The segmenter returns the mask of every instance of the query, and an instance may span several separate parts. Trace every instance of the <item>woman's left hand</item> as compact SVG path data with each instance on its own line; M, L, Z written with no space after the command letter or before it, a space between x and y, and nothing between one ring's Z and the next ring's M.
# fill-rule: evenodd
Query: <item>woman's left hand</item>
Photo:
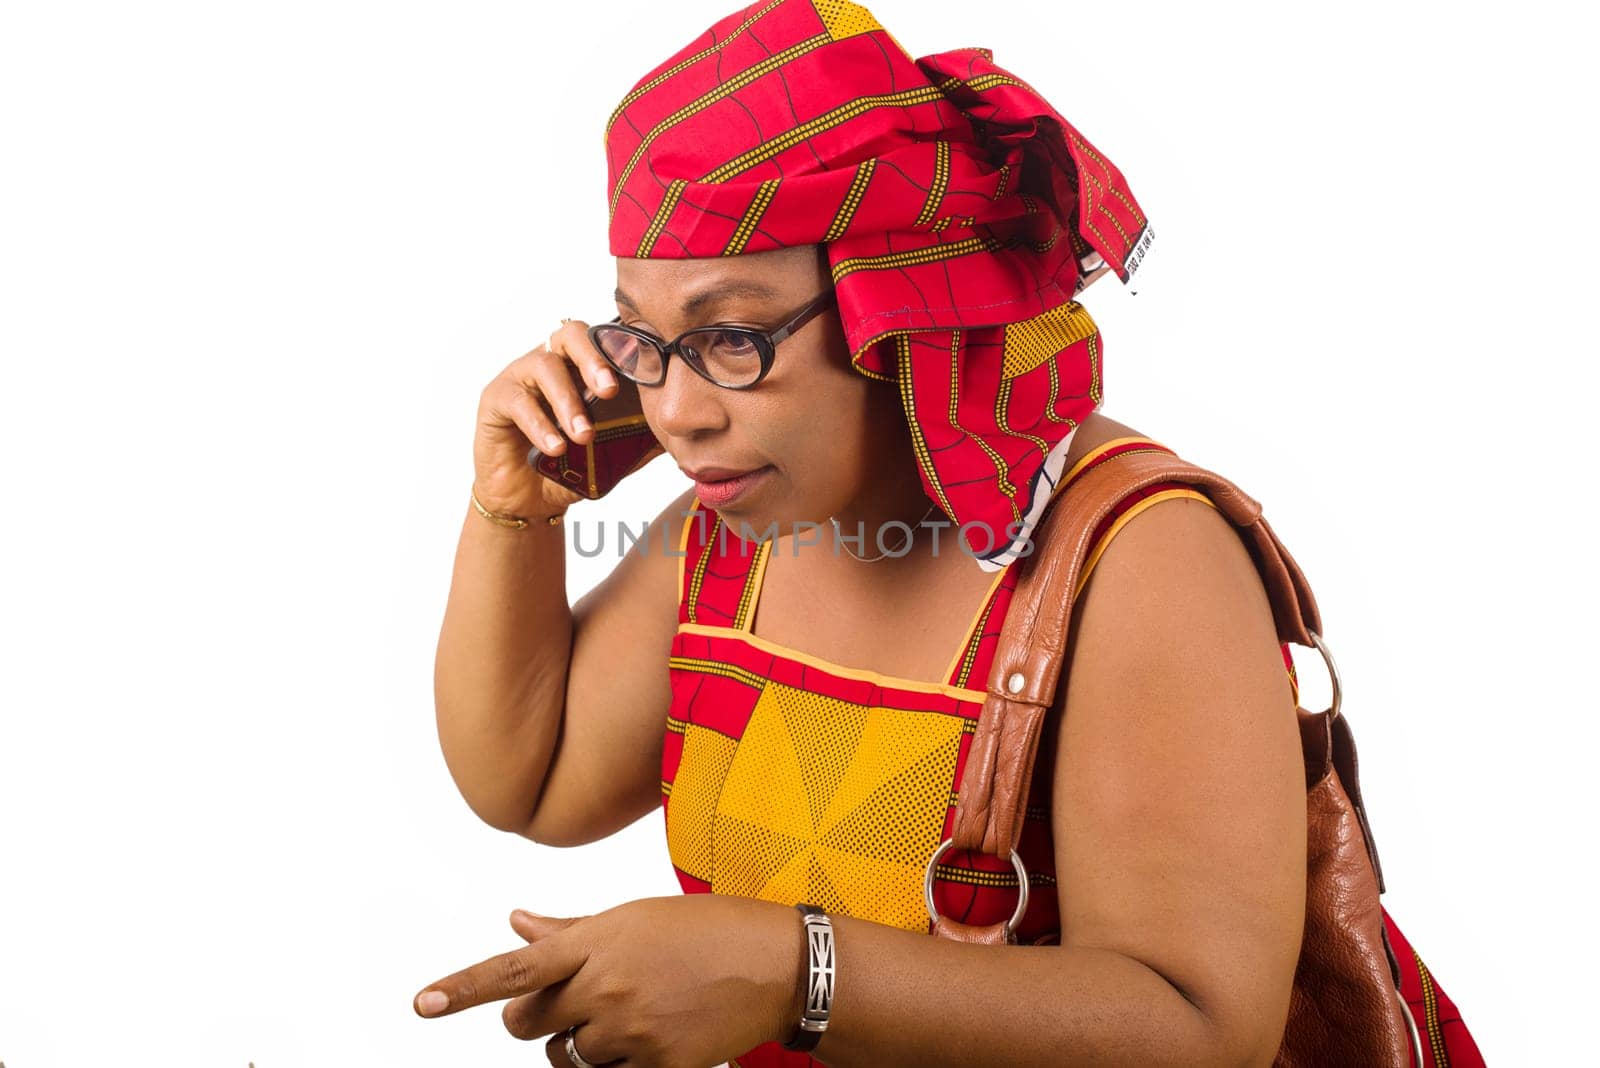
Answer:
M501 1015L509 1033L524 1040L551 1035L545 1050L552 1066L570 1068L565 1031L576 1025L575 1042L582 1057L594 1065L623 1062L630 1066L705 1068L792 1033L803 1005L801 981L805 948L802 920L795 910L768 901L709 893L640 899L589 917L544 918L517 909L510 924L529 945L487 959L429 985L413 1001L419 1015L436 1016L511 997ZM448 1000L432 1006L438 993Z

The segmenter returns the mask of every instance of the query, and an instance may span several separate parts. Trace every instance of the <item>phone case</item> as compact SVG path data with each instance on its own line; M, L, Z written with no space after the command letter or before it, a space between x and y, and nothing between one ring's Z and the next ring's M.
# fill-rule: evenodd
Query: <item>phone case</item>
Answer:
M625 477L641 467L663 449L650 430L639 404L636 384L619 378L621 386L617 396L607 399L597 397L584 387L582 393L594 428L590 443L581 445L569 439L565 453L551 456L530 448L528 461L543 475L590 499L602 498Z

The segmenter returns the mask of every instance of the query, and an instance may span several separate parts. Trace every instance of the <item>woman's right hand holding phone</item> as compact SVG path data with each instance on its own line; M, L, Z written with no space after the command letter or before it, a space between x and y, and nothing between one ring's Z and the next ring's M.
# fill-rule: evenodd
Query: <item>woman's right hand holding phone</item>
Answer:
M609 399L620 389L615 373L588 340L586 322L568 319L548 341L512 362L489 383L480 396L474 445L474 491L480 503L491 512L533 518L563 513L583 495L541 475L529 462L530 449L557 456L571 444L588 445L594 433L576 374L592 394Z

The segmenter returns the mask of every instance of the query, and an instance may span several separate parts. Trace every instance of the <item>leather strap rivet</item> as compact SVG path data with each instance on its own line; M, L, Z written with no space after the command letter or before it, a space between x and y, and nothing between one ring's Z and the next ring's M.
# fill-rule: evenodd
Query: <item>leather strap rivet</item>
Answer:
M1007 689L1009 693L1015 694L1021 692L1025 684L1025 678L1023 674L1019 672L1014 672L1007 678Z

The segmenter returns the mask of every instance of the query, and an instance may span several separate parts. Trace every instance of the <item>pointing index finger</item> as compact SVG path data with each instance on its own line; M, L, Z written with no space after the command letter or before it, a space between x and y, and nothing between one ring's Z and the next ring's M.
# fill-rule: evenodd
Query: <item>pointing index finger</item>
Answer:
M586 958L573 941L551 938L489 958L431 984L418 994L413 1005L419 1015L430 1017L452 1013L477 1005L527 994L570 977L580 969Z

